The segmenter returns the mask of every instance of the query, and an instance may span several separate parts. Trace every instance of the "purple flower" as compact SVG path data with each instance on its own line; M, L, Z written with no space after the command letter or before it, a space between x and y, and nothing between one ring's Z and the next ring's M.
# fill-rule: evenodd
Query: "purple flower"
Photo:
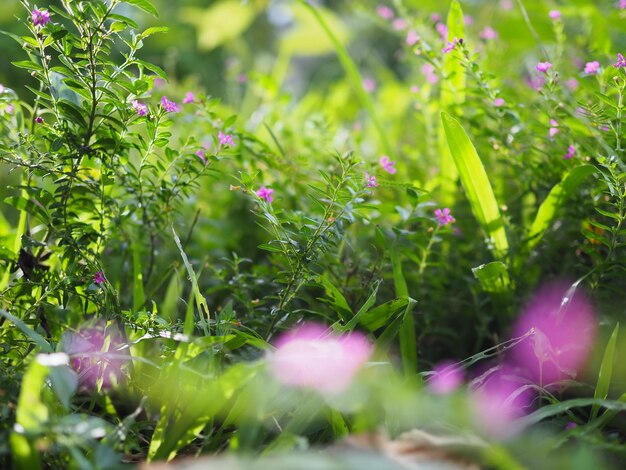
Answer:
M574 157L575 155L576 149L573 145L569 145L568 148L568 152L562 157L565 159L570 159Z
M229 134L225 134L221 131L219 131L218 134L218 139L220 147L223 146L231 146L231 147L235 145L234 143L233 136Z
M568 378L573 378L585 363L593 347L596 335L597 323L592 305L579 286L573 293L570 284L562 281L548 284L541 288L526 307L513 330L513 337L528 336L512 350L512 362L527 370L534 382L542 386Z
M600 67L600 63L597 61L591 61L593 62L588 62L585 64L584 73L586 74L593 75L598 74Z
M137 100L133 100L132 103L133 108L139 116L145 116L148 112L148 107L147 105L142 103Z
M256 195L261 198L266 200L268 203L272 203L273 199L272 195L274 191L274 189L265 187L266 186L262 186L259 190L256 191Z
M490 40L494 40L498 38L498 34L494 29L489 26L487 26L480 32L479 37L486 41Z
M552 63L548 62L539 62L536 67L536 70L542 73L547 73L550 68L552 68Z
M101 271L99 271L94 274L93 282L98 285L99 285L105 282L105 278L103 272Z
M436 209L434 212L439 226L445 226L449 224L454 223L455 221L454 217L450 215L450 211L451 212L449 208L444 208L443 210L441 209Z
M452 51L458 43L462 42L462 39L459 39L455 36L453 40L448 42L444 48L442 49L442 53L446 54Z
M421 71L424 75L426 79L429 83L433 84L437 83L438 79L438 78L435 73L435 68L432 64L428 63L424 63L421 68Z
M174 102L169 100L166 96L162 96L161 101L161 106L163 107L166 112L178 112L179 110L178 104Z
M37 116L35 119L35 121L38 125L39 124L43 123L43 118L41 116Z
M327 395L335 395L344 391L350 386L356 374L368 360L372 353L373 347L364 335L355 332L348 335L337 335L328 332L327 328L320 325L308 324L286 334L277 341L275 351L268 355L269 372L282 384L293 387L313 389Z
M450 362L445 362L435 366L434 373L427 382L430 389L437 394L447 394L458 388L463 382L463 373L460 369L456 367Z
M565 427L565 430L571 430L576 428L577 426L577 424L571 421L567 423Z
M561 19L561 12L558 10L550 10L549 12L549 16L551 19L556 21L557 20Z
M391 174L396 174L397 170L395 167L396 162L395 161L391 161L389 157L387 155L383 155L380 159L380 163L384 170Z
M195 97L193 93L191 92L187 92L182 102L185 104L193 103L195 101Z
M447 26L443 23L437 23L435 27L437 31L441 36L444 41L446 39L448 30Z
M500 97L499 97L494 100L494 106L499 107L501 107L505 105L506 103L504 99Z
M383 5L379 5L376 9L377 14L382 18L388 20L390 20L394 18L394 12L390 7Z
M44 26L51 21L49 11L45 10L34 9L31 14L31 18L34 26Z
M551 118L550 121L549 135L551 138L555 136L559 131L558 127L559 125L557 121Z
M363 87L366 92L371 93L375 91L377 85L375 80L371 78L365 78L362 83Z
M406 41L407 45L412 46L413 46L418 42L419 42L421 38L420 37L414 30L410 30L407 32Z
M369 175L369 173L365 173L366 188L371 188L378 187L378 183L375 175Z
M622 54L618 52L617 57L617 62L613 64L613 66L619 69L619 68L623 68L626 67L626 60Z
M620 0L618 4L618 8L624 10L626 9L626 0Z
M196 154L205 165L206 165L208 161L207 161L205 153L206 152L202 149L200 149L196 151Z

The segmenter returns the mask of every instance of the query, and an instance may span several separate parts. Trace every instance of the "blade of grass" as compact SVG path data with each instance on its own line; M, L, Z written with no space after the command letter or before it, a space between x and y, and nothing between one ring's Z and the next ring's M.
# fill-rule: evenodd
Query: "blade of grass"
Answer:
M406 375L414 375L417 371L417 342L415 330L415 324L413 316L413 308L416 302L408 297L408 289L405 277L403 273L402 264L396 247L395 246L390 250L390 255L394 279L394 284L396 297L401 298L406 298L409 300L403 318L399 333L401 357L402 357L403 370Z
M443 111L441 117L449 148L460 176L461 181L469 201L472 211L491 242L489 247L497 258L502 258L507 255L509 246L503 222L493 190L483 165L472 142L459 122Z
M393 158L394 152L384 127L376 112L374 103L370 96L365 90L363 84L363 79L356 65L348 53L346 49L337 38L324 19L313 5L309 4L307 1L301 0L301 2L314 16L333 44L339 60L361 103L366 109L371 119L379 134L380 139L387 154Z
M0 316L4 317L11 322L26 336L30 339L40 348L42 352L51 353L54 351L52 347L45 338L38 333L21 320L8 312L0 309Z
M607 398L612 376L617 341L619 330L619 323L617 323L607 344L599 371L598 380L595 389L594 398L603 400ZM590 421L597 417L599 410L599 405L592 405L592 411L590 417Z

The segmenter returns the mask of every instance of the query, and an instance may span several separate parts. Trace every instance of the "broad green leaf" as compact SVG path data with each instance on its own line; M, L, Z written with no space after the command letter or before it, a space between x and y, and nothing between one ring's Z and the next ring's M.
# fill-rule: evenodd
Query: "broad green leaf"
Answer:
M154 16L155 17L159 17L158 12L152 3L148 0L124 0L124 2L132 5Z
M529 426L538 423L547 418L564 413L573 408L583 408L595 405L609 410L622 411L626 411L626 402L609 400L604 400L593 398L578 398L559 402L554 404L546 405L534 412L520 419L518 423L523 427Z
M612 376L617 341L619 330L619 323L617 323L609 340L606 348L600 368L597 382L594 394L594 398L599 399L605 399L607 398ZM593 405L590 420L594 419L597 415L599 410L599 405Z
M499 261L495 261L490 263L481 265L475 268L472 268L472 272L481 285L484 291L490 293L502 293L510 291L511 283L508 272L507 266L503 263Z
M496 257L501 258L507 255L509 246L503 222L493 190L481 161L471 141L459 122L447 113L442 112L442 121L448 145L458 171L473 213L490 240L489 245Z
M552 222L557 211L563 204L574 192L587 177L597 170L591 165L582 165L573 169L563 177L562 181L553 187L548 196L540 206L528 234L527 250L530 250L536 246L544 233Z
M455 51L443 55L443 63L442 67L443 77L441 85L440 110L446 112L451 112L452 106L461 105L465 100L466 77L464 68ZM438 130L438 140L440 160L440 202L445 208L453 205L456 199L458 171L446 141L445 130L440 126ZM458 1L453 0L451 4L447 19L447 41L451 41L465 37L463 12Z
M354 316L353 312L342 293L324 276L320 276L317 281L324 286L326 293L330 298L330 303L334 308L335 311L343 321L347 322Z

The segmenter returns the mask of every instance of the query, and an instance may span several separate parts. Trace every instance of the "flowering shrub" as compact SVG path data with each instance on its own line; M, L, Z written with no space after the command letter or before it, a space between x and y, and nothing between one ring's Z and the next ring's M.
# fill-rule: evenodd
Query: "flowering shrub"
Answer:
M0 45L13 62L0 65L0 185L4 203L0 212L0 395L5 402L0 429L0 468L117 468L119 463L170 460L180 455L225 453L253 455L270 468L284 451L294 453L290 466L306 468L304 449L388 433L391 444L398 435L434 433L424 446L438 455L488 468L575 468L588 462L607 469L623 455L624 370L615 359L625 347L618 326L622 303L626 207L623 119L626 70L621 34L626 7L622 2L560 2L558 11L539 1L409 2L217 2L197 7L155 0L68 0L34 3L9 1ZM388 448L380 459L396 458Z

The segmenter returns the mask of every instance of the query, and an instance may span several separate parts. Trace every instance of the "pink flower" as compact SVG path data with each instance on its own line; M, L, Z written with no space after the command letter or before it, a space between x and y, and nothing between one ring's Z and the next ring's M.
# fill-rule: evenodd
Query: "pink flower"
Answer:
M237 77L237 79L238 83L243 84L247 82L247 75L243 73L240 73Z
M426 79L429 83L433 84L437 83L438 79L438 78L435 73L435 68L432 64L428 63L424 63L421 68L421 71L424 75Z
M496 438L507 439L513 436L522 429L515 422L527 413L534 395L527 380L520 376L515 369L510 366L505 365L494 367L472 382L473 389L471 395L471 401L473 405L474 419L479 427L483 429L486 433Z
M574 78L568 78L570 79L566 80L565 85L569 90L573 91L577 89L579 85L578 80L577 80Z
M415 85L414 85L410 87L410 91L415 94L419 93L419 87Z
M185 104L193 103L195 100L195 95L191 92L187 92L182 102Z
M137 100L133 100L132 103L133 108L139 116L145 116L148 112L148 107L147 105L142 103Z
M286 334L279 339L276 344L277 350L267 356L270 373L282 384L293 387L313 389L327 395L335 395L342 392L348 388L352 382L355 375L369 359L372 353L372 346L364 335L357 333L353 333L349 335L338 335L329 333L327 329L320 325L308 324Z
M598 74L600 66L600 63L597 61L591 61L593 62L588 62L585 64L584 73L587 74L593 75Z
M435 27L438 33L441 35L442 39L446 40L448 31L447 26L443 23L437 23Z
M161 105L167 113L168 112L178 112L179 110L177 103L174 102L169 100L166 96L162 96L161 101Z
M618 4L618 8L624 10L626 9L626 0L620 0Z
M562 157L567 160L573 158L575 155L576 149L573 145L569 145L568 148L568 152Z
M44 26L51 21L49 11L45 10L34 9L31 14L31 18L34 26Z
M513 1L511 0L501 0L500 5L503 11L509 11L513 9L514 7Z
M371 78L365 78L362 83L363 87L366 92L371 93L375 91L377 85L375 80Z
M396 174L397 170L395 167L396 162L395 161L391 161L389 157L387 155L383 155L380 159L380 163L384 170L391 174Z
M366 188L370 188L377 187L379 186L377 181L376 176L372 175L370 177L369 173L365 173Z
M405 20L401 18L397 18L392 22L392 26L394 30L399 31L406 29L407 25L407 24Z
M196 151L196 154L201 161L206 165L208 161L207 160L205 151L202 149L200 149Z
M498 34L494 29L489 26L487 26L480 32L479 37L486 41L490 40L494 40L498 38Z
M537 91L541 89L544 86L545 82L545 78L542 76L537 76L535 77L529 77L525 78L525 83L530 87Z
M384 5L379 5L376 9L377 14L382 18L388 20L389 20L393 19L395 15L393 10L389 7Z
M552 64L549 62L539 62L536 67L536 70L542 73L547 73L550 68L552 68Z
M233 136L229 134L225 134L219 130L218 135L218 139L220 147L221 146L231 146L231 147L235 145L234 143Z
M469 26L473 24L474 23L474 19L473 16L469 15L464 15L464 25Z
M273 203L273 199L272 195L274 191L274 189L265 187L266 186L262 186L259 190L256 191L256 195L261 198L265 200L269 203Z
M506 103L504 99L500 97L499 97L494 100L494 106L499 107L501 107L505 105Z
M441 209L436 209L434 212L439 226L445 226L449 224L454 223L455 221L454 217L451 216L450 213L451 212L449 208L444 208L443 210Z
M10 104L6 105L4 110L7 114L12 115L15 109L15 105L12 103L8 103Z
M412 46L413 46L418 42L419 42L421 38L420 37L414 30L410 30L407 32L406 41L407 45Z
M430 389L437 394L447 394L457 389L463 382L463 374L462 370L456 367L450 362L443 362L435 367L433 375L429 379L427 383Z
M559 125L557 121L553 119L550 119L550 123L549 134L550 137L554 137L559 131L558 127Z
M626 67L626 60L622 54L618 52L617 57L617 62L613 64L614 67L620 69L618 68L622 68Z
M431 21L435 23L439 22L441 18L441 16L440 15L436 13L432 13L431 16Z
M561 12L558 10L550 10L549 13L549 17L553 20L560 20L561 18Z
M43 123L43 118L41 116L37 116L35 119L35 121L38 125L39 124Z
M512 361L527 370L534 381L540 385L544 385L568 378L573 378L586 361L592 349L595 339L597 324L591 303L579 288L573 291L570 284L562 281L547 284L538 291L524 310L512 331L515 338L531 333L528 337L512 350Z
M93 282L98 285L99 285L105 282L106 280L102 271L99 271L94 274Z
M458 43L462 43L462 39L458 39L456 36L451 42L450 40L442 50L442 53L446 54L452 51Z

